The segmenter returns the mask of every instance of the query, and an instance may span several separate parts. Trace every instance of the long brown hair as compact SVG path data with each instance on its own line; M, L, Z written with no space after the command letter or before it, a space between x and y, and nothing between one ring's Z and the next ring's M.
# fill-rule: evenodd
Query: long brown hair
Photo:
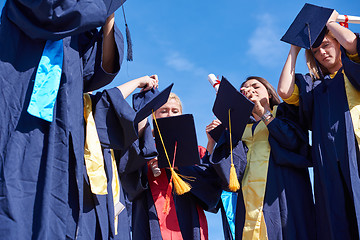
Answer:
M265 79L261 77L255 76L248 76L245 81L241 84L241 87L243 87L246 82L250 80L254 79L258 81L262 84L264 85L267 90L269 97L270 108L273 109L273 106L277 105L281 103L280 99L277 94L273 86Z

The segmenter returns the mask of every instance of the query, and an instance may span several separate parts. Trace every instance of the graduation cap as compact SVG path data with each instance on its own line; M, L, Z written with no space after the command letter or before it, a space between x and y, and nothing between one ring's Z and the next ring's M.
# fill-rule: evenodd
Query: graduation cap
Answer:
M297 16L285 34L280 40L303 48L309 49L319 47L327 31L326 24L332 13L333 9L318 6L306 3Z
M218 142L222 134L225 129L224 125L222 124L219 125L215 128L208 132L208 133L212 138L215 142Z
M231 165L230 170L229 189L234 192L240 189L240 185L237 177L235 167L233 162L232 143L232 133L236 138L236 139L240 140L244 131L249 118L251 116L254 105L251 101L246 98L243 94L236 90L226 78L222 77L217 96L213 107L213 111L216 116L229 131L230 141L230 145Z
M228 129L230 124L229 117L229 110L232 125L232 133L239 141L241 138L243 133L250 116L251 116L254 105L254 103L249 100L240 92L234 87L231 84L225 77L222 77L218 92L213 107L213 112L217 118L221 121L223 126Z
M157 119L157 123L162 135L162 139L164 143L171 165L175 167L190 166L197 164L200 164L200 160L197 140L194 121L192 114L184 114L182 115ZM155 140L157 148L159 154L158 159L158 164L160 168L169 167L169 164L159 135L159 131L155 130Z
M103 0L104 3L106 7L107 11L107 16L109 16L113 13L127 1L125 0L115 0L117 1L109 0Z
M141 92L133 95L133 109L137 112L134 121L135 125L147 117L153 112L154 112L168 101L169 95L174 84L173 83L170 85L162 91L160 93L158 89L151 88L153 89L150 90Z
M193 116L191 114L187 114L176 116L156 119L154 113L153 115L155 140L157 148L159 154L158 159L158 164L160 168L169 167L171 172L171 179L174 184L175 192L180 195L190 191L191 187L188 183L183 181L179 176L188 180L192 180L191 177L179 175L175 172L174 167L189 166L200 164L200 160Z

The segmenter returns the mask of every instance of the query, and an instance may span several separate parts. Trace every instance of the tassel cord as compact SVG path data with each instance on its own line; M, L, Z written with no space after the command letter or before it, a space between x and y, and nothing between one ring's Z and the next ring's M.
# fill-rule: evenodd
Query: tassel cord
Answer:
M230 108L228 111L229 119L229 123L230 141L230 145L231 163L229 181L229 189L233 192L235 192L239 190L240 189L240 185L237 176L236 171L233 160L233 154L232 137L231 123Z

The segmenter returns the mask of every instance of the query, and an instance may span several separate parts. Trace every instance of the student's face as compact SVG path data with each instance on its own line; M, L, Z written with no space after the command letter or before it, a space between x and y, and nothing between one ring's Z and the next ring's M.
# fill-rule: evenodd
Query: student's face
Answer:
M161 118L175 116L180 115L182 114L180 104L174 99L170 99L169 101L157 110L155 112L155 117L157 118Z
M341 65L341 54L340 45L336 40L331 37L325 35L324 39L319 47L315 48L312 49L314 55L317 61L331 73L335 72L332 70L338 70Z
M241 91L247 98L253 102L259 101L262 105L267 103L268 105L269 103L269 96L268 92L266 88L262 83L255 79L251 79L244 83L244 84L242 88L241 87Z

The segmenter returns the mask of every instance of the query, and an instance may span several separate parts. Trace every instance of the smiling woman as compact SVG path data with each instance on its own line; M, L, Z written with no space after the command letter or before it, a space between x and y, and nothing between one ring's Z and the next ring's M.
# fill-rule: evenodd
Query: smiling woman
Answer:
M280 239L315 239L315 230L314 225L315 221L313 200L309 175L307 168L312 164L307 157L309 152L307 135L294 121L297 117L295 108L285 103L281 103L273 87L264 78L251 76L241 85L241 91L248 99L254 103L254 109L240 141L236 143L232 153L230 141L224 141L224 134L217 144L212 156L211 161L218 174L223 180L223 186L227 186L230 181L228 168L231 163L229 155L233 155L233 162L236 167L238 178L242 188L238 191L235 216L235 240L246 239L267 239L271 240ZM230 233L225 239L232 239ZM225 227L227 222L223 221Z

